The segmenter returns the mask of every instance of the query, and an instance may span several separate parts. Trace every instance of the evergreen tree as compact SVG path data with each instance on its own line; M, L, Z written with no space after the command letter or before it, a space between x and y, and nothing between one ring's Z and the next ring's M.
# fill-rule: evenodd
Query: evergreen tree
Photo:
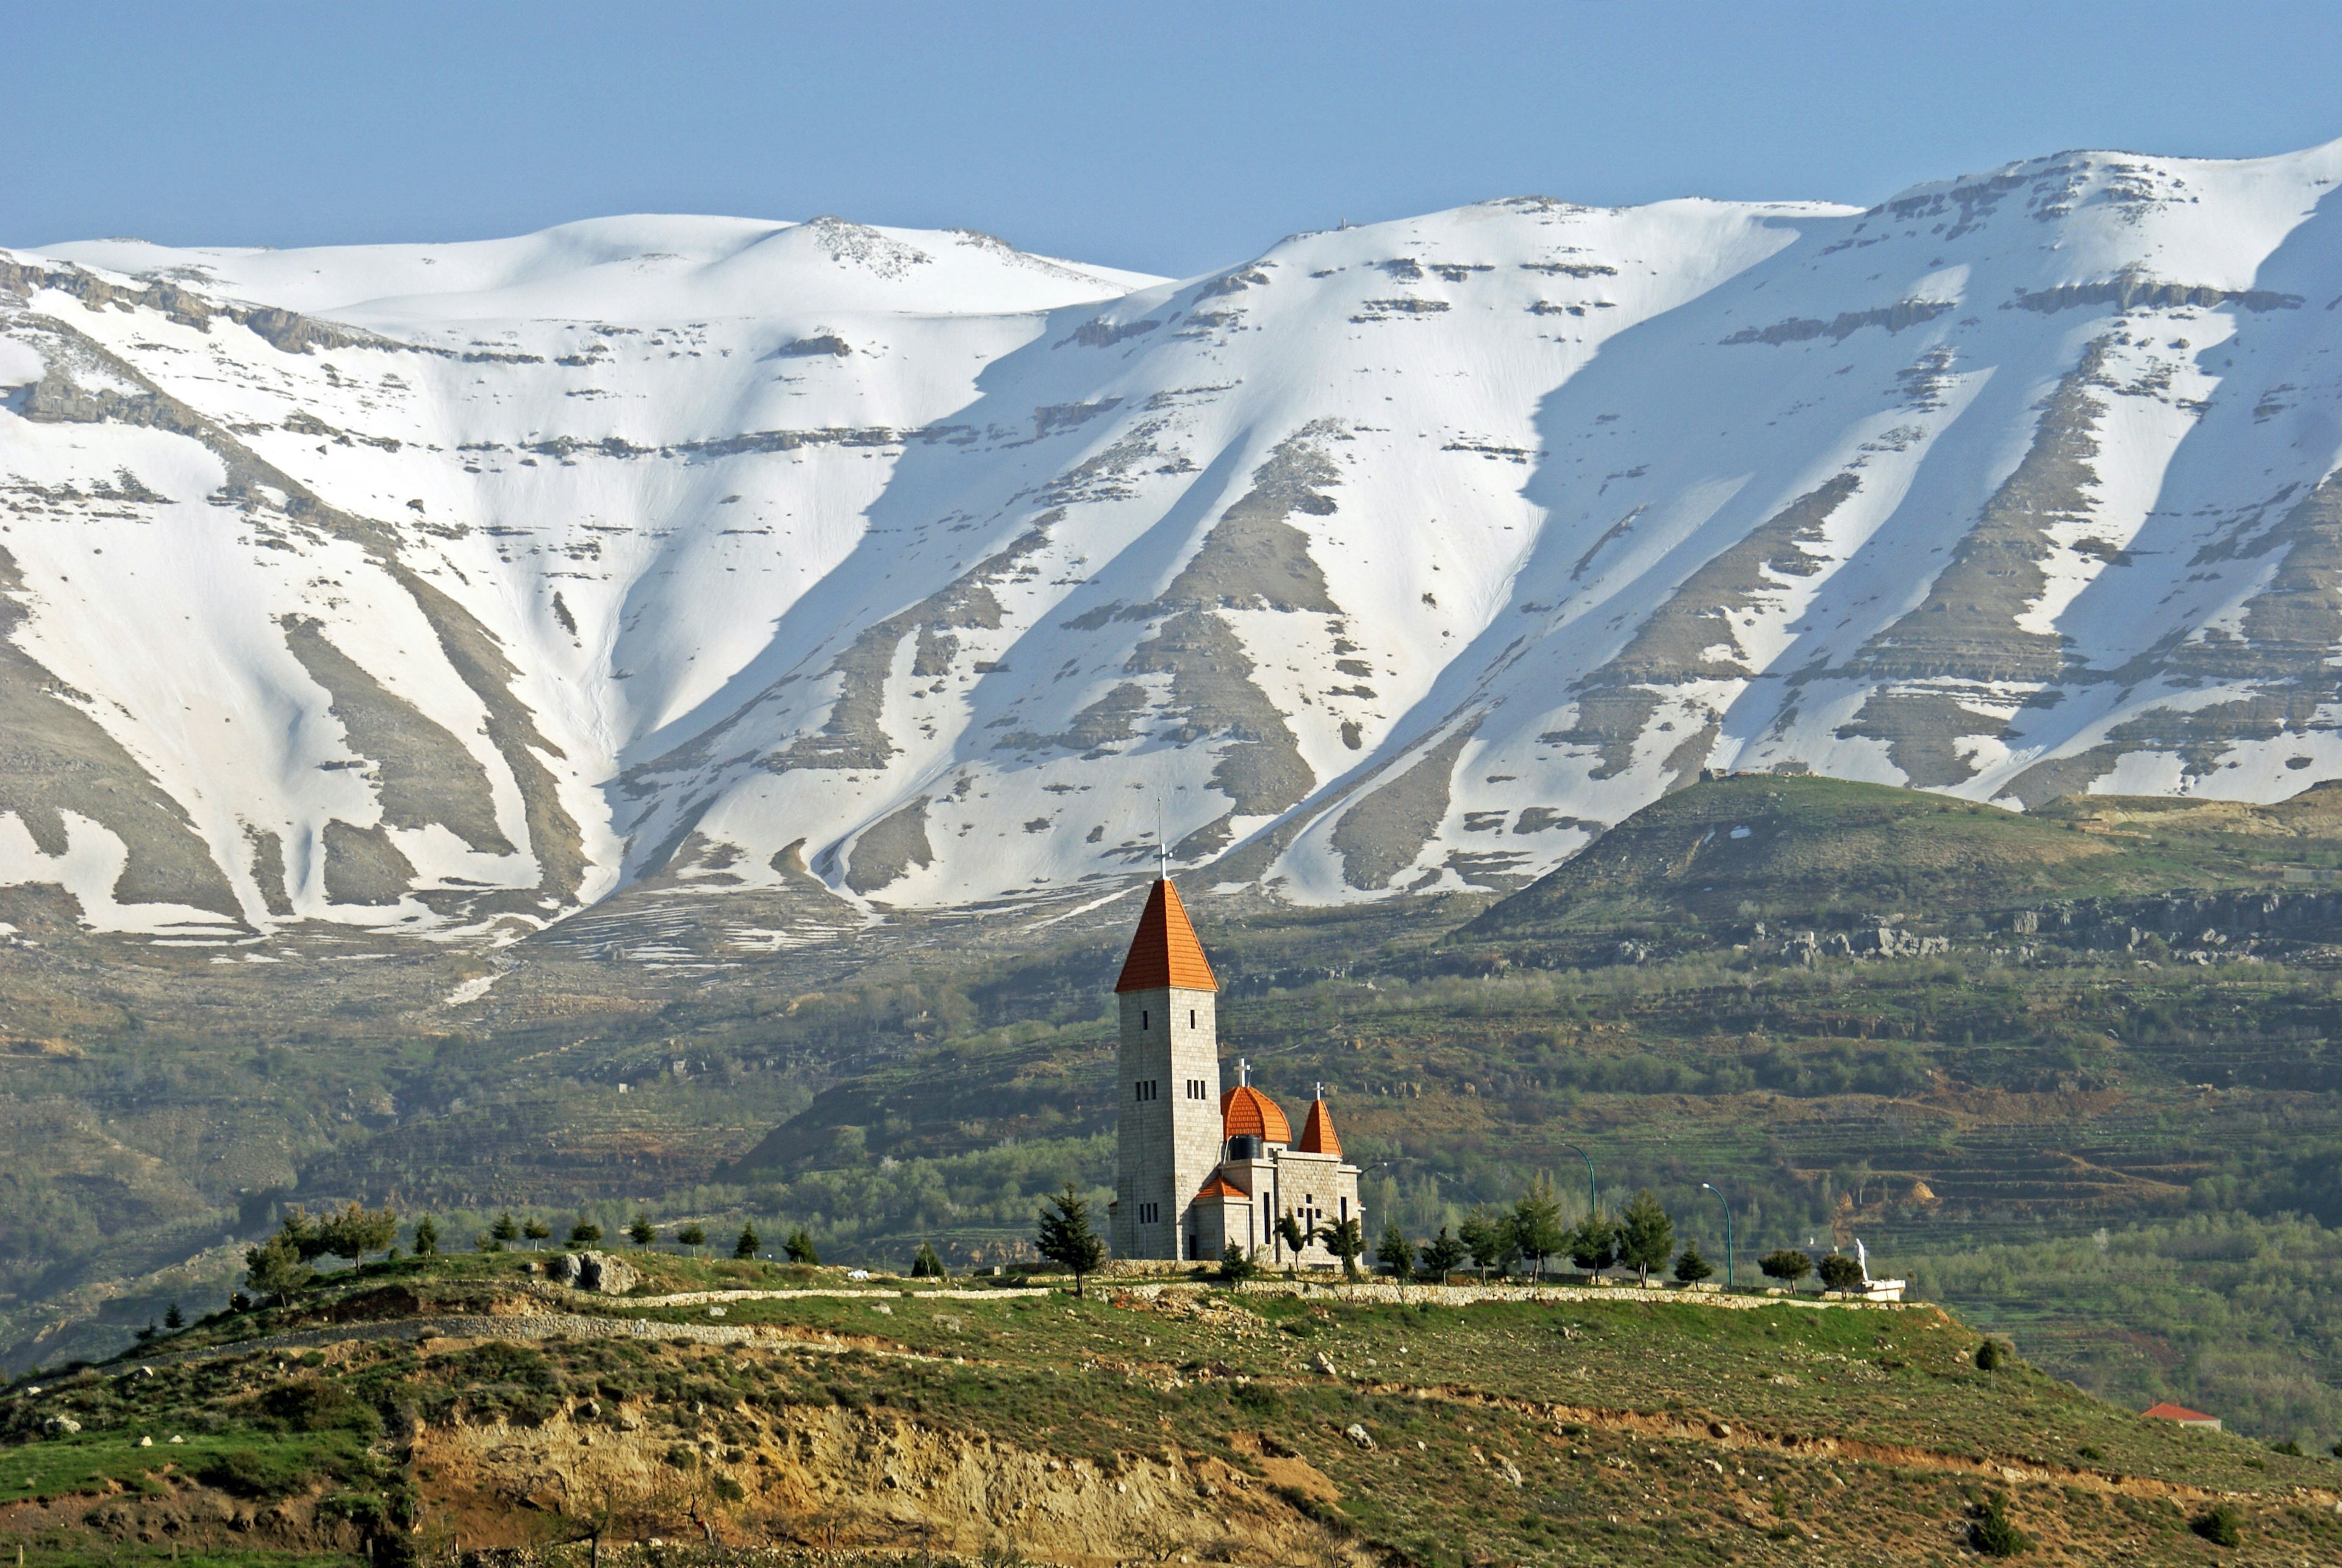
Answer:
M438 1253L439 1233L435 1221L428 1215L416 1221L412 1236L414 1253L419 1257L435 1255Z
M532 1217L525 1223L522 1228L522 1234L532 1243L532 1251L536 1250L534 1243L548 1239L552 1233L549 1225L541 1220Z
M1566 1247L1573 1264L1583 1272L1596 1274L1618 1263L1620 1238L1619 1226L1602 1215L1590 1213L1571 1233Z
M1839 1291L1858 1290L1863 1283L1863 1269L1857 1260L1834 1251L1817 1261L1817 1271L1825 1289Z
M246 1249L245 1258L248 1286L263 1299L274 1295L281 1304L288 1304L292 1293L305 1287L315 1276L301 1255L298 1243L290 1233L281 1230L262 1244Z
M1355 1279L1357 1275L1356 1261L1365 1252L1361 1219L1355 1216L1348 1219L1329 1223L1319 1227L1316 1236L1340 1262L1346 1279Z
M1562 1221L1560 1207L1549 1178L1540 1174L1515 1204L1513 1225L1516 1244L1522 1256L1533 1261L1537 1277L1541 1280L1545 1258L1566 1250L1569 1234Z
M656 1233L656 1229L646 1214L637 1213L626 1233L637 1247L648 1247L655 1242Z
M1639 1283L1646 1287L1651 1269L1664 1267L1674 1251L1672 1220L1647 1188L1638 1192L1621 1215L1619 1263L1636 1271Z
M509 1212L503 1212L490 1228L489 1235L500 1244L507 1244L520 1236L520 1227Z
M1376 1261L1395 1281L1405 1282L1411 1277L1414 1248L1396 1221L1393 1219L1388 1223L1376 1251Z
M809 1266L818 1266L820 1260L812 1239L805 1227L801 1225L791 1230L785 1243L785 1255L791 1263Z
M707 1240L705 1227L695 1221L681 1226L676 1233L676 1239L679 1244L695 1248L703 1246Z
M946 1276L946 1271L941 1260L929 1243L923 1242L912 1263L910 1273L912 1278L930 1278L940 1279Z
M569 1233L567 1244L573 1247L589 1246L598 1243L603 1239L603 1230L597 1223L581 1220L573 1225Z
M391 1248L396 1234L396 1214L389 1206L372 1212L354 1200L341 1210L325 1217L311 1233L320 1253L347 1259L354 1264L367 1253Z
M1077 1300L1084 1295L1084 1276L1096 1271L1105 1260L1105 1243L1089 1229L1088 1206L1069 1180L1062 1194L1052 1195L1039 1216L1036 1245L1041 1256L1067 1269L1074 1275Z
M1673 1270L1674 1277L1680 1283L1687 1285L1709 1279L1716 1272L1700 1253L1695 1244L1688 1244L1676 1259Z
M1223 1247L1218 1274L1221 1281L1231 1285L1242 1284L1255 1277L1258 1272L1258 1266L1239 1243L1230 1243Z
M1767 1253L1758 1260L1759 1270L1769 1277L1781 1281L1785 1286L1794 1288L1797 1282L1812 1271L1812 1259L1802 1251L1782 1249Z
M1491 1268L1503 1272L1518 1254L1513 1215L1508 1212L1495 1212L1477 1207L1462 1222L1457 1233L1463 1245L1477 1270L1484 1283Z
M1278 1218L1276 1228L1277 1237L1297 1260L1308 1244L1308 1238L1302 1230L1297 1216L1289 1212Z
M734 1256L736 1260L750 1260L756 1256L761 1245L760 1239L751 1224L744 1223L744 1227L736 1242Z
M185 1320L179 1305L175 1301L167 1307L163 1322L165 1330L175 1331L185 1326Z
M1463 1265L1468 1254L1466 1244L1451 1234L1447 1227L1442 1226L1436 1238L1425 1243L1421 1250L1421 1276L1433 1282L1443 1283Z

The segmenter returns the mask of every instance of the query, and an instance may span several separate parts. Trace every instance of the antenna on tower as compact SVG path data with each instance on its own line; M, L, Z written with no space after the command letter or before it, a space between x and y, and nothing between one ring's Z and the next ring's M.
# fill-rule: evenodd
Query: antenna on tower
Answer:
M1156 814L1157 817L1157 837L1158 879L1167 882L1168 873L1167 844L1165 840L1164 823L1161 802L1158 794L1156 803Z

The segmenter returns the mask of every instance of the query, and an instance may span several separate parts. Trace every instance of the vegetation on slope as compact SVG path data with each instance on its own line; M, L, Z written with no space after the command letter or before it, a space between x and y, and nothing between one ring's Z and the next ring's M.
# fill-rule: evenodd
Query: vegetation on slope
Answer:
M1823 1544L1872 1562L1935 1561L1963 1548L1992 1508L2051 1551L2091 1560L2120 1546L2139 1562L2197 1562L2189 1522L2225 1503L2253 1546L2290 1558L2342 1553L2341 1463L2133 1417L2015 1361L1980 1370L1977 1333L1938 1310L1601 1302L1404 1305L1174 1286L1158 1293L937 1293L886 1279L858 1289L834 1273L664 1259L656 1285L820 1285L830 1295L676 1303L551 1292L527 1271L542 1260L508 1254L367 1264L279 1309L214 1319L125 1362L12 1389L0 1401L0 1543L14 1533L44 1563L108 1559L144 1533L201 1551L232 1544L395 1562L468 1546L682 1539L1052 1559L1315 1560L1361 1564L1784 1560Z

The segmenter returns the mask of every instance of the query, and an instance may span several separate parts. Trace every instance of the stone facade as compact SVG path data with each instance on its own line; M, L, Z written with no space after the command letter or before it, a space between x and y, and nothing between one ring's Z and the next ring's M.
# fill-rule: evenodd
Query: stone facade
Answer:
M1196 1256L1193 1203L1219 1161L1221 1087L1216 1044L1216 994L1209 991L1166 986L1120 994L1119 1105L1117 1197L1113 1214L1113 1251L1122 1258L1180 1259Z

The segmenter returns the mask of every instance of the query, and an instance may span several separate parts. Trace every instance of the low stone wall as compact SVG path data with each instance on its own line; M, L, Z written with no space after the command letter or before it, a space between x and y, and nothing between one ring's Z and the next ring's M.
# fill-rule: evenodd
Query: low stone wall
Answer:
M1694 1305L1746 1311L1781 1304L1819 1311L1833 1308L1904 1311L1901 1301L1879 1301L1832 1292L1815 1296L1783 1293L1726 1293L1716 1287L1553 1284L1431 1284L1366 1279L1351 1282L1273 1279L1252 1281L1232 1288L1243 1294L1287 1295L1332 1301L1409 1305L1466 1305L1480 1303L1628 1303ZM1197 1284L1145 1283L1115 1286L1117 1294L1154 1298L1166 1290L1226 1288Z

